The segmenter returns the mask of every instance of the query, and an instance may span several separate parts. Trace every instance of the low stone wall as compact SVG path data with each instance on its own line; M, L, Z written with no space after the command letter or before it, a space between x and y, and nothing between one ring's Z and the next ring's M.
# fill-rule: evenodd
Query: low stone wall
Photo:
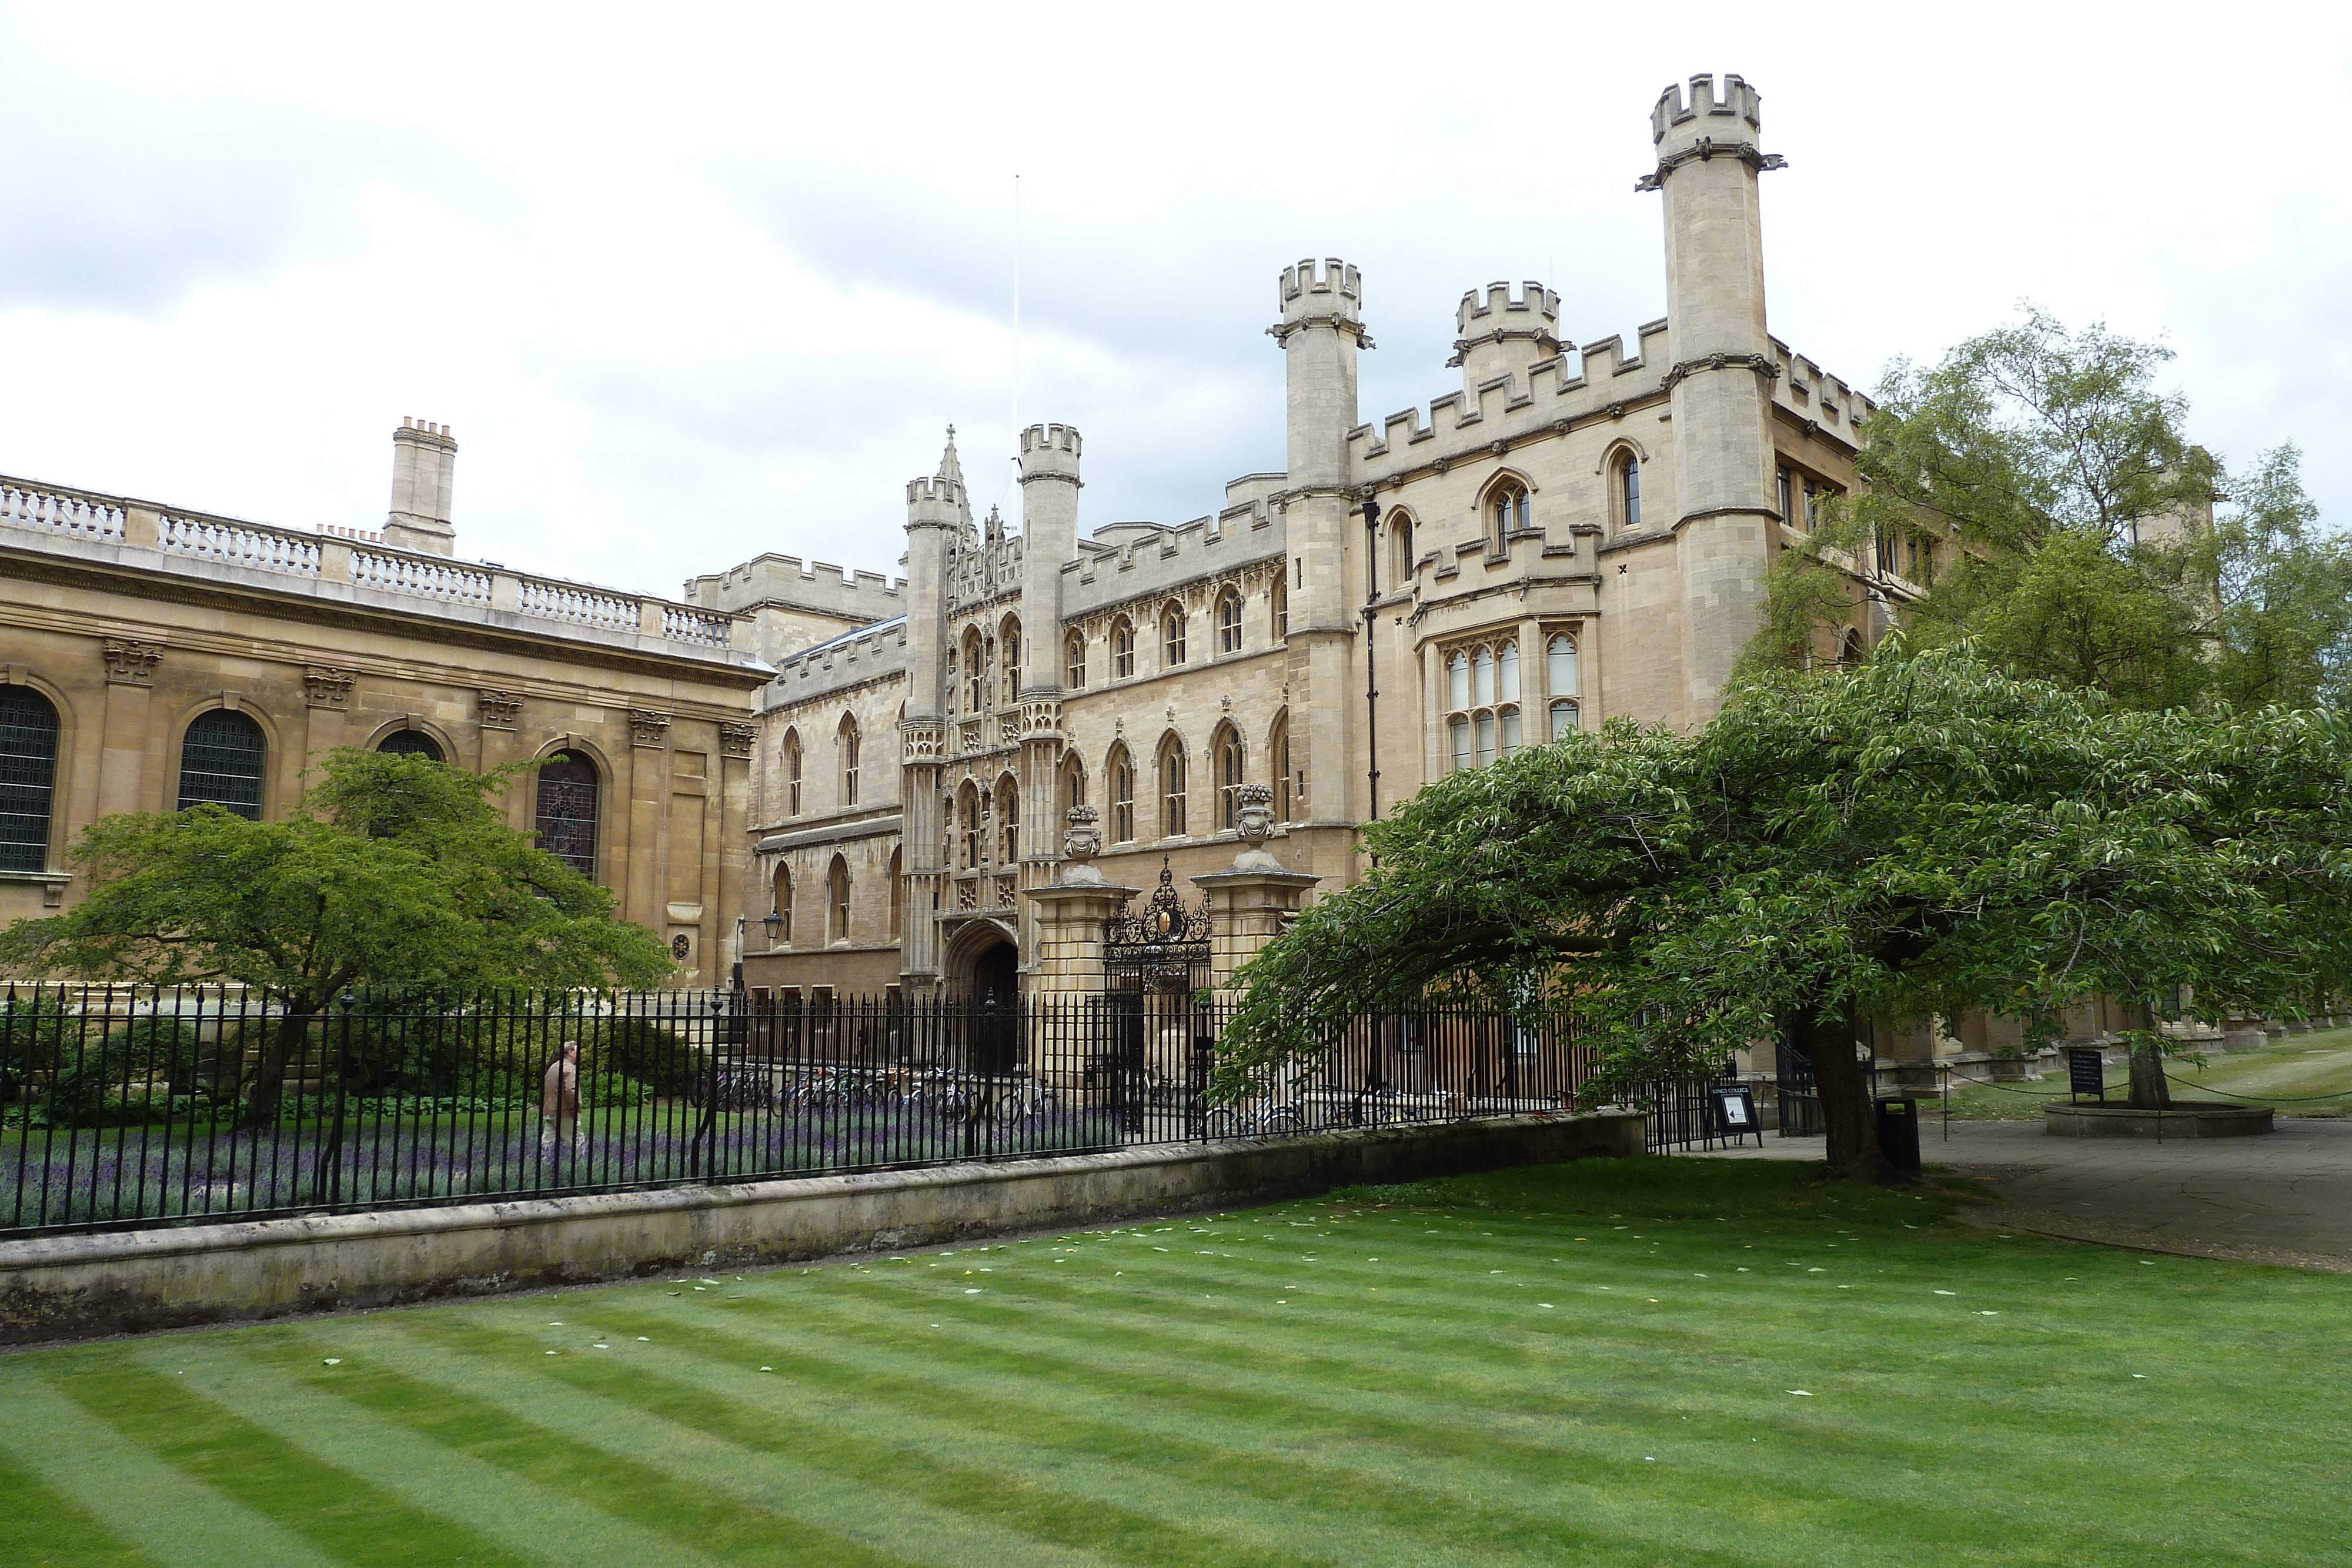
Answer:
M1643 1151L1643 1117L1638 1113L1602 1113L1344 1131L1277 1140L1241 1140L1004 1163L19 1240L0 1243L0 1345L135 1332L632 1277L676 1269L734 1269L1026 1230L1068 1228L1142 1214L1275 1200L1360 1182L1382 1183Z
M2114 1104L2053 1104L2043 1108L2045 1132L2053 1135L2084 1137L2134 1137L2156 1139L2182 1139L2257 1135L2273 1131L2273 1107L2183 1101L2164 1111L2146 1110Z

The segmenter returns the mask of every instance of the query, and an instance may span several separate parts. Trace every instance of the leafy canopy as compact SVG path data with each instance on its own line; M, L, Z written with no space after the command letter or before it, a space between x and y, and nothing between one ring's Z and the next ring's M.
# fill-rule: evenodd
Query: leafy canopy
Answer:
M1906 539L1927 539L1941 558L1933 583L1901 612L1914 647L1969 641L1979 656L2012 673L2102 692L2123 706L2157 709L2221 698L2242 703L2336 701L2352 658L2352 557L2341 540L2320 538L2291 446L2267 454L2233 486L2212 455L2187 440L2185 399L2155 385L2169 350L2091 328L2078 334L2031 309L2022 322L1969 339L1929 369L1898 364L1890 374L1855 462L1862 490L1825 507L1820 527L1774 564L1764 632L1750 653L1750 664L1802 667L1825 639L1855 618L1859 589L1848 573L1876 549L1912 574Z
M1704 1072L1793 1018L1916 1018L1975 1008L2046 1020L2069 1001L2105 993L2170 1017L2178 987L2193 987L2200 1005L2293 1012L2308 1003L2315 977L2344 977L2352 954L2352 842L2346 820L2352 731L2338 715L2305 711L2137 713L2092 694L2011 675L1963 646L1914 652L1899 647L1862 669L1828 675L1758 677L1706 728L1688 736L1620 723L1435 781L1367 833L1379 862L1361 883L1322 899L1248 967L1220 1092L1245 1093L1278 1062L1316 1052L1354 1014L1452 998L1517 1008L1570 1008L1599 1058L1593 1092L1656 1075Z
M285 822L254 822L211 805L166 815L121 814L92 824L69 853L92 883L89 898L63 915L21 924L0 935L0 965L165 984L235 980L307 1006L353 985L406 984L436 987L653 985L671 969L656 936L616 916L611 896L506 823L496 801L521 766L478 776L423 758L340 748L325 760L322 779Z

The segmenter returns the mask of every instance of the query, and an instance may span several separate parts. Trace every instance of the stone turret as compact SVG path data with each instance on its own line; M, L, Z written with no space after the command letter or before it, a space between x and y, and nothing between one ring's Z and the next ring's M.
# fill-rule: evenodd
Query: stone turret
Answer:
M927 914L937 905L944 877L939 775L945 745L943 665L948 562L951 548L972 525L951 425L936 475L910 481L908 487L907 672L906 716L901 724L902 908L916 914L904 924L900 970L908 984L919 989L937 981L940 960L937 928Z
M385 542L396 548L446 556L455 552L451 505L457 443L446 427L404 417L401 427L394 432L394 470L389 513L384 528Z
M1657 164L1638 188L1663 192L1670 338L1675 363L1668 369L1675 465L1674 507L1683 564L1685 695L1695 718L1717 711L1732 666L1762 622L1769 530L1777 518L1769 399L1777 365L1767 333L1758 174L1784 162L1759 150L1759 95L1739 77L1699 75L1664 91L1650 118Z
M1063 664L1059 651L1062 565L1076 558L1081 436L1075 427L1039 424L1021 433L1022 532L1024 537L1022 615L1030 647L1023 670L1024 695L1059 695Z
M1287 642L1306 656L1307 686L1318 697L1293 733L1294 759L1315 781L1308 820L1323 823L1353 823L1346 764L1351 708L1335 696L1344 689L1358 621L1349 575L1361 557L1349 486L1348 433L1358 422L1358 353L1372 345L1360 318L1361 287L1359 269L1333 257L1318 266L1311 258L1283 271L1278 279L1279 322L1268 329L1286 352L1287 470L1281 499L1290 575Z
M1528 371L1535 364L1559 355L1562 345L1558 334L1559 297L1538 281L1524 282L1520 298L1513 299L1508 284L1499 281L1465 294L1457 311L1457 339L1453 358L1446 362L1463 368L1465 391L1475 397L1478 388L1504 376L1517 376L1521 392L1527 391Z

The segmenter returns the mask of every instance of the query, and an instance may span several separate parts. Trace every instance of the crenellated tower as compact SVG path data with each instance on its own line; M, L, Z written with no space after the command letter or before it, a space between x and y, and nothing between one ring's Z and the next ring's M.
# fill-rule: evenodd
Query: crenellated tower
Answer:
M1040 423L1020 433L1023 539L1022 621L1028 644L1021 668L1021 783L1024 822L1031 825L1022 837L1022 886L1037 886L1054 882L1063 846L1057 789L1066 740L1062 720L1062 567L1076 558L1081 438L1076 427ZM1023 905L1024 928L1034 913L1025 900ZM1024 929L1024 951L1034 951L1030 930Z
M1349 669L1358 622L1349 562L1358 558L1348 480L1348 433L1358 422L1358 353L1373 346L1361 320L1360 271L1336 257L1317 265L1310 257L1278 276L1279 322L1268 329L1286 355L1287 474L1282 497L1290 576L1287 643L1292 652L1293 711L1304 717L1292 727L1294 761L1302 762L1308 782L1307 820L1318 824L1352 825L1360 816L1350 801Z
M935 985L939 973L937 925L928 916L940 902L948 872L941 854L946 825L940 821L940 768L945 747L943 683L948 559L951 544L961 539L973 524L950 426L938 472L908 485L907 708L902 726L902 873L905 880L901 971L910 987Z
M1679 559L1684 587L1684 668L1686 701L1701 719L1717 711L1733 665L1762 622L1769 533L1777 519L1770 401L1777 368L1767 333L1758 175L1785 162L1760 150L1759 97L1741 77L1727 74L1720 79L1703 74L1664 90L1650 117L1657 167L1637 185L1663 193L1669 328L1674 362L1670 370Z
M1457 334L1454 356L1446 363L1463 368L1465 391L1475 395L1478 388L1505 376L1516 377L1523 392L1532 366L1559 355L1563 346L1558 335L1559 296L1538 281L1528 280L1515 299L1507 282L1493 282L1483 291L1466 291L1457 309Z

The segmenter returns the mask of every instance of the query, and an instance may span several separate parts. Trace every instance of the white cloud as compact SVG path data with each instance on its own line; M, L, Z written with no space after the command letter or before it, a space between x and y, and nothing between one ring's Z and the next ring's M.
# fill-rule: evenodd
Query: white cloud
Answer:
M1803 28L1749 5L1685 21L1423 8L547 8L406 5L397 11L78 6L0 19L11 80L0 194L0 470L293 523L379 521L391 426L409 413L457 428L460 549L512 564L657 590L768 549L882 570L898 558L904 479L929 468L952 420L981 504L1013 495L1013 175L1023 176L1019 417L1075 422L1087 435L1087 520L1200 516L1234 474L1282 465L1280 356L1265 338L1277 268L1301 256L1344 255L1367 275L1366 418L1444 392L1454 300L1489 279L1542 277L1563 294L1563 331L1581 341L1630 330L1664 309L1655 198L1634 194L1656 91L1695 70L1738 68L1765 93L1767 141L1792 164L1767 181L1768 274L1776 333L1857 382L2002 319L2019 299L2173 343L2199 436L2235 461L2292 438L2330 517L2352 516L2352 310L2340 291L2352 192L2324 148L2347 116L2346 24L2283 6L2108 15L2018 5L1875 14L1867 24Z

